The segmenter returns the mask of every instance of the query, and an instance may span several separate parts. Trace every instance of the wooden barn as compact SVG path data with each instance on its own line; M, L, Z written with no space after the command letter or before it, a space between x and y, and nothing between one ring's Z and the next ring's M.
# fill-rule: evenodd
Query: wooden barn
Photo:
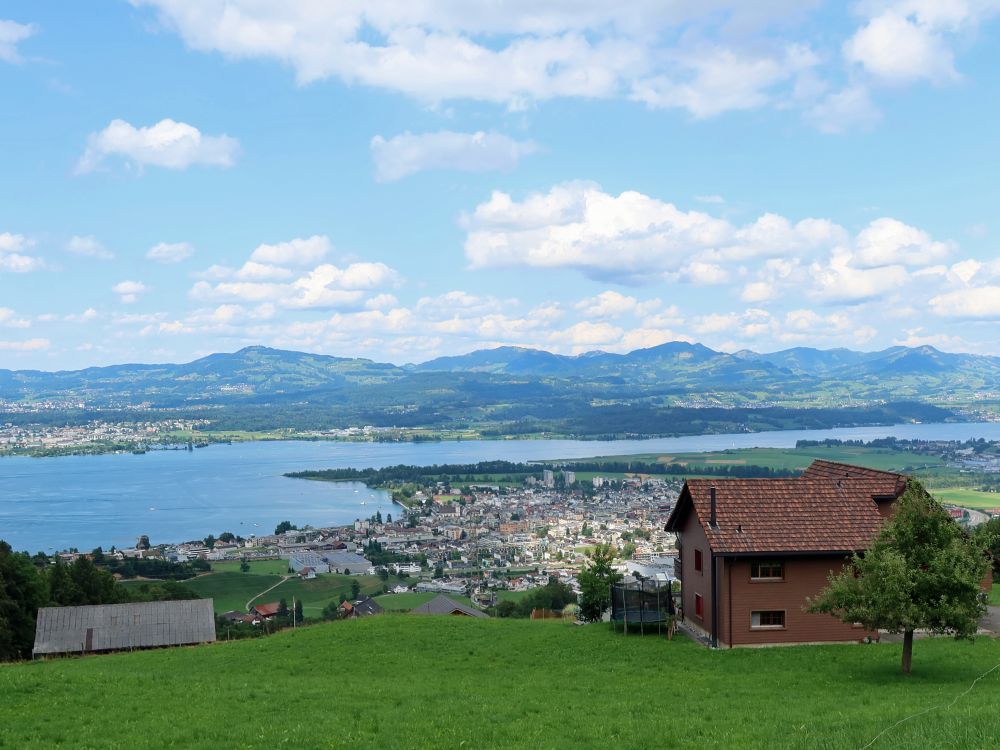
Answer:
M60 654L104 652L206 643L216 641L215 622L212 599L190 600L40 608L38 612L33 656Z

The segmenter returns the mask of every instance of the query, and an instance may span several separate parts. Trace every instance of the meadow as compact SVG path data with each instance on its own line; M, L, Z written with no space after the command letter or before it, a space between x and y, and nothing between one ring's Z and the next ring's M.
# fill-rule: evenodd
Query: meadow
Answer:
M920 640L915 647L913 675L899 673L899 645L808 646L712 652L685 639L615 635L604 625L580 627L559 622L385 616L306 627L265 638L203 646L0 666L0 748L273 748L278 746L320 748L666 748L715 747L840 749L861 747L902 718L958 699L954 706L928 711L892 729L873 748L985 748L1000 745L1000 668L962 695L975 679L1000 661L1000 641Z

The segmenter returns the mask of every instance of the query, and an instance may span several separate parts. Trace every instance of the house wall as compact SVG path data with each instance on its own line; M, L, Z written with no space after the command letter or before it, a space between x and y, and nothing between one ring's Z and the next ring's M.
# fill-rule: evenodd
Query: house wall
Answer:
M687 515L678 535L679 555L681 561L682 605L684 619L696 628L707 632L711 630L712 605L711 600L711 553L707 538L693 508ZM696 616L695 594L700 594L703 598L703 613L701 617ZM701 573L695 570L695 550L701 550L703 563Z
M784 564L783 579L779 581L751 581L751 560L744 558L728 558L720 567L719 595L720 613L720 643L733 646L748 646L793 643L838 642L859 641L874 634L827 614L810 614L803 611L807 597L815 597L827 584L830 573L841 569L847 558L828 557L785 557L765 558L779 560ZM751 615L752 611L769 611L780 610L785 611L785 626L781 629L751 629Z

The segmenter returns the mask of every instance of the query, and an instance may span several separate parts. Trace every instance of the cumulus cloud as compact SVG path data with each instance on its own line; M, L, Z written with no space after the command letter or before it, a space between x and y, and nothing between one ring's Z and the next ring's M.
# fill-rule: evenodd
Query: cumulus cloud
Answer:
M0 307L0 327L13 328L27 328L31 326L31 322L29 319L19 316L12 308Z
M953 250L948 243L935 241L925 232L894 219L882 217L872 222L857 236L856 243L855 262L861 267L872 267L896 264L911 265L925 265L945 259Z
M663 304L659 299L641 301L634 297L609 290L590 298L584 299L577 303L575 307L584 316L588 318L618 318L626 315L647 316Z
M123 120L115 119L104 130L90 134L85 152L77 163L76 171L81 174L93 171L101 165L110 157L120 157L128 164L141 169L146 166L153 166L176 170L182 170L194 165L228 167L234 164L239 151L239 141L227 135L211 136L205 135L194 126L167 118L149 127L136 127Z
M109 250L93 236L73 236L66 244L65 249L70 253L81 256L106 261L115 259L114 253Z
M194 248L187 242L171 243L161 242L151 247L146 254L146 259L163 264L170 264L179 263L192 256L194 252Z
M872 18L853 35L844 45L844 54L847 60L862 65L866 71L882 81L894 84L909 83L915 80L926 79L936 83L954 82L959 76L954 67L953 55L934 25L895 10L890 9Z
M331 251L332 247L330 240L325 236L315 235L308 238L296 238L292 240L275 244L261 244L251 254L250 259L255 262L276 265L306 266L320 261Z
M0 60L13 64L21 63L23 59L18 49L19 43L31 37L39 30L35 24L23 24L10 20L0 19Z
M112 291L120 296L120 299L123 304L130 304L136 302L141 294L145 293L149 289L142 282L130 280L126 280L118 283L112 287Z
M442 131L433 133L413 134L408 132L386 139L381 136L374 136L370 145L376 169L376 180L383 182L395 181L425 170L449 169L469 172L508 171L514 168L523 157L536 152L538 148L532 141L517 141L503 134L482 132L468 133Z
M930 309L937 315L948 318L975 320L1000 320L1000 285L985 285L978 287L968 288L939 294L930 299Z
M25 352L29 352L46 350L50 348L51 344L49 340L45 338L33 338L26 340L20 341L0 340L0 351Z
M23 235L5 232L0 234L0 272L4 271L18 273L23 273L38 270L44 267L43 261L31 253L35 242Z

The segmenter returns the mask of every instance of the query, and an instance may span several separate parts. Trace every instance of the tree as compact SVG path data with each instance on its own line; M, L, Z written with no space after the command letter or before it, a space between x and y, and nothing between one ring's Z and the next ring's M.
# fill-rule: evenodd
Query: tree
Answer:
M580 617L587 621L599 621L611 603L610 587L621 580L621 574L613 570L614 551L610 544L599 544L590 554L587 566L577 577L581 589L580 604Z
M26 554L13 552L7 543L0 539L0 660L10 660L30 657L34 639L37 608L46 604L46 589L44 581Z
M351 581L351 597L352 601L358 599L360 594L360 584L356 579Z
M248 561L244 558L245 559L241 559L240 568L241 572L246 573L250 572L250 566Z
M1000 517L995 517L978 528L991 554L994 578L1000 578Z
M140 535L138 542L136 544L136 549L147 550L151 548L150 541L148 535Z
M387 525L392 523L392 515L391 513L387 513L386 517L386 521Z
M285 618L289 616L289 611L286 598L280 599L277 614L278 617Z
M297 527L289 521L286 520L279 523L276 527L274 533L275 535L279 535L284 533L288 531L297 530Z
M228 543L235 541L236 539L235 535L232 532L226 531L220 534L218 538L219 542Z
M855 554L841 572L831 575L828 586L808 606L808 611L831 613L850 623L860 623L869 629L903 633L902 672L909 675L911 669L914 630L954 634L956 638L972 638L986 607L979 586L989 567L986 540L980 535L969 537L916 480L911 479L897 503L893 517L885 524L869 550L862 555Z
M301 625L303 618L303 604L301 599L296 599L294 606L294 611L295 621Z
M209 550L214 549L217 540L214 535L210 534L203 540L205 545Z

